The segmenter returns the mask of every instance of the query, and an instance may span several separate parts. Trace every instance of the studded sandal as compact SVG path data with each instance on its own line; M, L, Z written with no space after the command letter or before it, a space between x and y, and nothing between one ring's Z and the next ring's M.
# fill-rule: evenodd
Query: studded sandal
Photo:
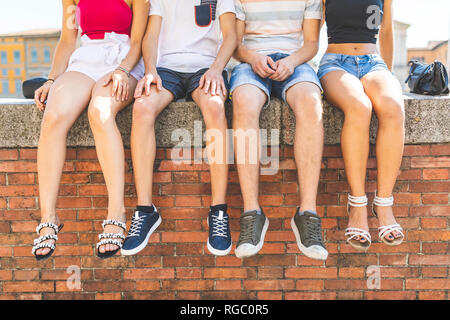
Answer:
M56 241L59 239L57 235L62 228L63 228L64 224L58 225L51 223L47 222L45 223L41 223L37 226L36 231L39 236L41 229L46 228L52 228L55 232L55 234L49 234L40 236L34 240L34 245L32 249L32 253L35 257L37 261L48 259L52 255L55 250L56 246ZM42 248L49 248L50 250L46 255L40 255L36 254L36 251ZM54 243L45 242L48 240L54 240Z
M398 245L402 243L404 239L404 235L402 227L397 223L385 226L380 226L378 229L378 236L381 241L387 245L392 246ZM377 206L386 207L393 206L394 202L394 197L392 196L385 198L378 197L375 191L375 196L374 200L372 204L372 211L373 215L377 217L376 211L374 207ZM401 237L390 240L385 237L394 232L399 232L401 235Z
M100 241L96 245L97 256L102 259L110 258L116 254L122 248L123 242L125 239L125 235L122 233L102 233L98 236ZM114 225L120 227L125 231L126 229L126 224L120 221L115 220L111 219L103 220L102 226L104 230L106 225ZM117 245L118 249L111 251L107 251L103 253L99 251L99 247L106 244L110 244Z
M346 242L356 249L360 251L367 251L371 244L371 237L370 233L366 230L359 228L353 227L349 227L345 229L345 235L347 238ZM347 208L347 213L350 214L350 206L355 207L363 207L368 205L368 199L366 195L358 197L352 196L349 193L348 197ZM363 243L359 240L353 239L358 236L361 238L365 238L367 241L363 242Z

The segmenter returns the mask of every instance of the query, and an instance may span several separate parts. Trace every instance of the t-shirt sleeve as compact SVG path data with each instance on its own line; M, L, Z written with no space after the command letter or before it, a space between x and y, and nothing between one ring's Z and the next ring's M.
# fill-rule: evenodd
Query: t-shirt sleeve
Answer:
M153 15L157 15L162 16L162 7L161 0L151 0L150 3L150 7L149 16Z
M223 14L231 12L232 13L236 13L234 2L234 0L217 0L217 16L219 17Z
M304 18L307 19L322 19L323 15L323 9L322 0L307 0L306 5Z
M234 0L235 7L236 13L236 18L240 20L245 21L245 12L242 4L240 0Z

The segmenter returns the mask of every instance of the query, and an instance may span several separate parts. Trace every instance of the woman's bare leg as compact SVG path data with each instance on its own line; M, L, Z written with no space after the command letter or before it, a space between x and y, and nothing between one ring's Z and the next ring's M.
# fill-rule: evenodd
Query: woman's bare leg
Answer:
M361 79L367 94L371 100L379 123L376 145L377 171L377 196L382 197L390 197L392 193L399 172L403 154L405 129L404 124L405 119L404 112L404 104L401 87L397 79L389 71L375 71L368 74ZM376 207L377 215L381 226L391 225L396 223L393 213L392 207ZM401 236L400 232L396 231L386 237L389 241Z
M67 72L60 76L55 82L50 90L48 99L42 122L37 155L37 160L40 204L41 212L41 222L51 222L59 225L59 220L56 214L56 202L63 168L66 154L66 139L68 131L84 109L88 105L91 95L91 91L95 82L89 77L79 72ZM46 255L50 250L49 248L37 249L36 255ZM53 229L49 228L45 228L41 230L41 235L50 234L54 233ZM55 240L48 240L51 244Z
M371 102L365 93L361 82L355 77L343 71L332 71L324 76L321 80L325 93L328 102L340 108L345 113L345 119L341 135L341 143L347 180L350 186L351 195L356 196L361 196L365 195L365 187L367 163L369 152L369 130L372 111L372 106ZM367 213L367 207L351 207L348 226L368 230ZM357 236L354 239L363 243L368 240Z
M112 219L124 222L126 222L124 202L125 158L122 138L116 123L116 117L117 113L132 102L133 96L137 81L131 77L129 88L129 98L125 101L117 101L111 94L111 89L112 83L105 87L104 83L107 78L107 75L98 81L92 91L92 98L89 106L88 113L90 125L93 132L98 157L103 173L108 193L108 219ZM114 225L106 225L104 233L123 233L123 229ZM100 246L99 251L102 253L116 250L118 246L111 244Z

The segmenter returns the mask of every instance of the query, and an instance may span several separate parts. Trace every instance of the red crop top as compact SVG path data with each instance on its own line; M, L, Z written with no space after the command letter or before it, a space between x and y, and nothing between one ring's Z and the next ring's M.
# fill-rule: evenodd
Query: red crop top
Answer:
M131 32L131 27L133 16L132 10L124 0L80 0L78 4L76 16L77 16L77 21L82 31L82 35L86 35L91 39L104 39L104 33L113 32L130 36Z

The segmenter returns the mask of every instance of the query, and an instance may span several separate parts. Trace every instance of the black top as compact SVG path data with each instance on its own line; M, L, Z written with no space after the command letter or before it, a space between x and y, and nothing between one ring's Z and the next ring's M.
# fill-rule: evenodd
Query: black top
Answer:
M384 0L326 0L325 17L327 25L328 39L328 43L376 43L383 14Z

